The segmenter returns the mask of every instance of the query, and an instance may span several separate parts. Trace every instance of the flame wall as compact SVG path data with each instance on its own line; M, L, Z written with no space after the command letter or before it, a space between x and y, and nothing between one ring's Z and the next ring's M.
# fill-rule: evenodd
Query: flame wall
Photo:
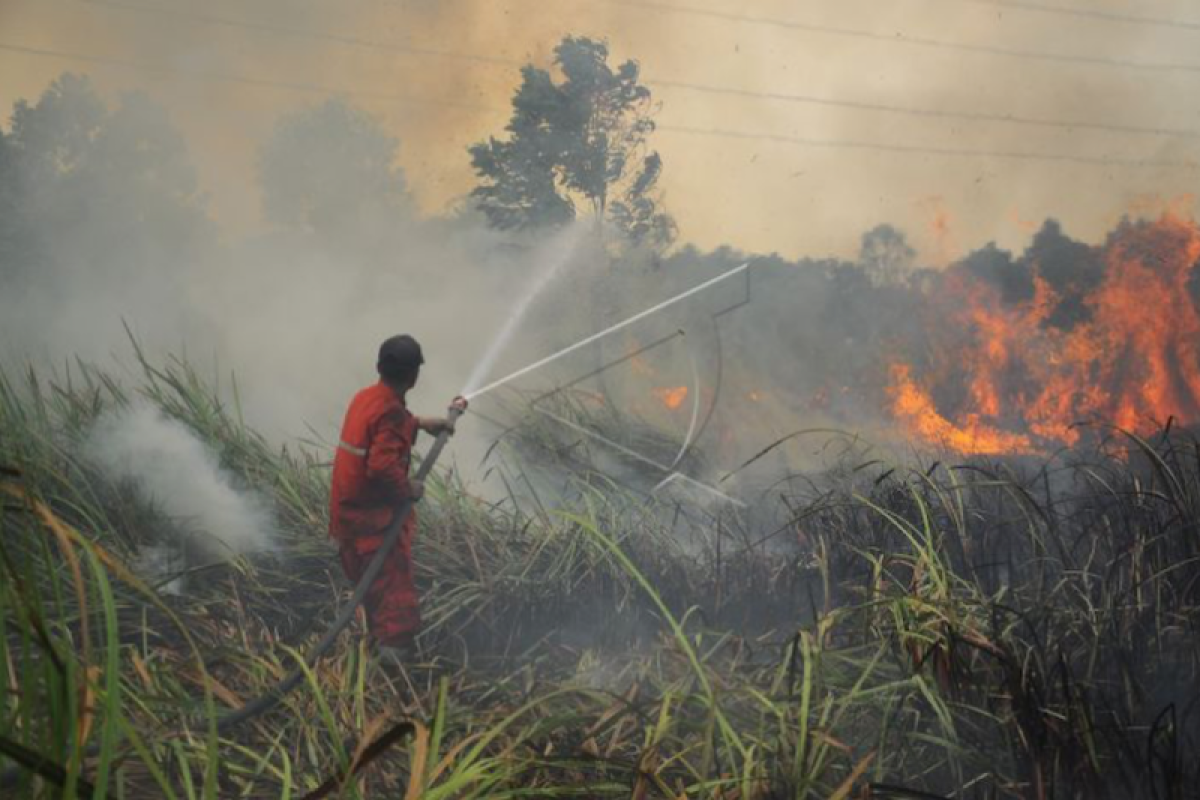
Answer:
M1065 238L1054 224L1045 226L1023 258L1013 261L994 249L979 252L949 269L929 292L925 323L930 336L927 348L891 364L887 393L891 411L912 436L965 453L1032 452L1079 441L1079 422L1107 424L1144 434L1172 419L1185 425L1200 421L1200 315L1198 311L1200 231L1195 222L1177 214L1166 214L1155 221L1122 222L1101 246L1089 247Z

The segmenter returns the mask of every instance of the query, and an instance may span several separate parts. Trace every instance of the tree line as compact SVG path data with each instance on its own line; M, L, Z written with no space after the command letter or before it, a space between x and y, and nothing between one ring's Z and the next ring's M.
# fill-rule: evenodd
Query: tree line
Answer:
M128 93L109 108L86 77L68 73L55 80L36 102L17 101L7 131L0 130L0 248L8 276L54 258L101 255L94 248L126 251L134 240L147 258L181 255L212 235L202 194L182 136L171 125L164 109L144 94ZM503 134L471 146L467 155L478 180L466 203L494 228L519 232L541 232L589 215L601 231L623 245L663 250L675 239L675 223L662 207L659 185L664 161L650 146L656 108L633 60L611 67L607 45L589 38L566 37L555 50L552 71L525 65L512 100L512 116ZM272 224L336 236L413 217L413 202L397 157L399 144L373 117L338 97L283 117L257 155L257 173L264 217ZM84 225L93 230L87 254L60 252L56 233Z

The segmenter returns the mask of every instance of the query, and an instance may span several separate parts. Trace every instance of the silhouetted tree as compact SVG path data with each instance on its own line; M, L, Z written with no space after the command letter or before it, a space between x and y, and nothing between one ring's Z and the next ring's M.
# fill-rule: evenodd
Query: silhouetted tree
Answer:
M1046 320L1047 325L1067 330L1091 319L1092 312L1088 303L1088 295L1102 282L1105 268L1100 249L1075 240L1064 234L1060 222L1047 218L1022 258L1054 292L1058 303Z
M473 167L481 181L471 194L494 228L521 229L560 225L574 219L582 203L597 220L605 220L631 242L662 248L675 237L675 224L661 209L657 186L663 165L658 153L647 150L647 138L654 129L650 91L639 83L639 66L631 60L610 68L606 44L589 39L567 37L554 49L554 63L562 76L559 82L547 71L527 65L521 69L522 81L513 98L507 141L493 138L469 148Z
M4 278L5 274L15 269L14 259L20 245L19 238L20 227L19 220L19 196L15 156L8 136L0 129L0 253L5 255L4 263L0 263L0 281Z
M103 265L115 275L135 262L155 262L165 269L208 240L209 225L185 144L162 108L142 93L125 94L111 111L85 78L67 73L52 83L34 105L22 99L14 105L11 128L0 151L0 242L7 273L67 264L73 269L98 269Z
M1024 260L1014 261L1012 254L997 247L992 241L983 247L969 254L949 270L965 269L976 278L986 281L1000 289L1003 302L1013 304L1026 302L1034 297L1035 289L1032 270L1028 262Z
M888 224L881 224L863 234L860 247L859 262L873 281L878 284L899 283L912 271L915 252L908 244L903 232Z
M287 226L302 227L320 233L362 231L364 225L392 226L411 215L411 204L403 171L396 165L398 141L385 132L377 119L339 99L333 99L282 118L259 154L258 165L265 215L270 221Z

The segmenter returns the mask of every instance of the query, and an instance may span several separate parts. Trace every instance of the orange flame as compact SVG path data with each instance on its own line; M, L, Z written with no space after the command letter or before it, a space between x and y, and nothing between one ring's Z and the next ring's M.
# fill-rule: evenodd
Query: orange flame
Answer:
M998 288L964 269L954 267L932 300L949 329L943 341L935 342L926 374L916 381L909 364L893 364L887 391L893 413L913 436L965 453L1027 453L1055 444L1072 444L1080 438L1075 423L1093 418L1139 433L1148 433L1172 416L1184 423L1200 422L1200 316L1193 269L1200 257L1200 228L1192 221L1168 212L1156 222L1122 225L1097 254L1102 268L1092 288L1067 299L1035 273L1032 299L1004 303ZM956 399L953 411L939 410L934 398ZM1074 302L1068 323L1052 316Z
M676 410L682 406L688 396L689 391L687 386L677 386L679 387L659 388L652 389L654 395L670 410Z
M892 381L888 391L893 403L893 411L900 420L908 425L910 430L922 439L951 449L963 454L1032 453L1034 448L1027 437L997 430L979 422L979 414L968 414L961 425L955 425L940 414L929 396L911 380L909 367L905 365L894 365L891 370Z

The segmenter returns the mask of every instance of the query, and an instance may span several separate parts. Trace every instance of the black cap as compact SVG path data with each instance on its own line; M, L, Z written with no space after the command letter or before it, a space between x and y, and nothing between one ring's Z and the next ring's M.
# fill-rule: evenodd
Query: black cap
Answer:
M380 346L377 363L377 369L380 375L387 377L406 377L412 375L424 362L421 348L418 342L412 337L406 334L402 334L387 339Z

